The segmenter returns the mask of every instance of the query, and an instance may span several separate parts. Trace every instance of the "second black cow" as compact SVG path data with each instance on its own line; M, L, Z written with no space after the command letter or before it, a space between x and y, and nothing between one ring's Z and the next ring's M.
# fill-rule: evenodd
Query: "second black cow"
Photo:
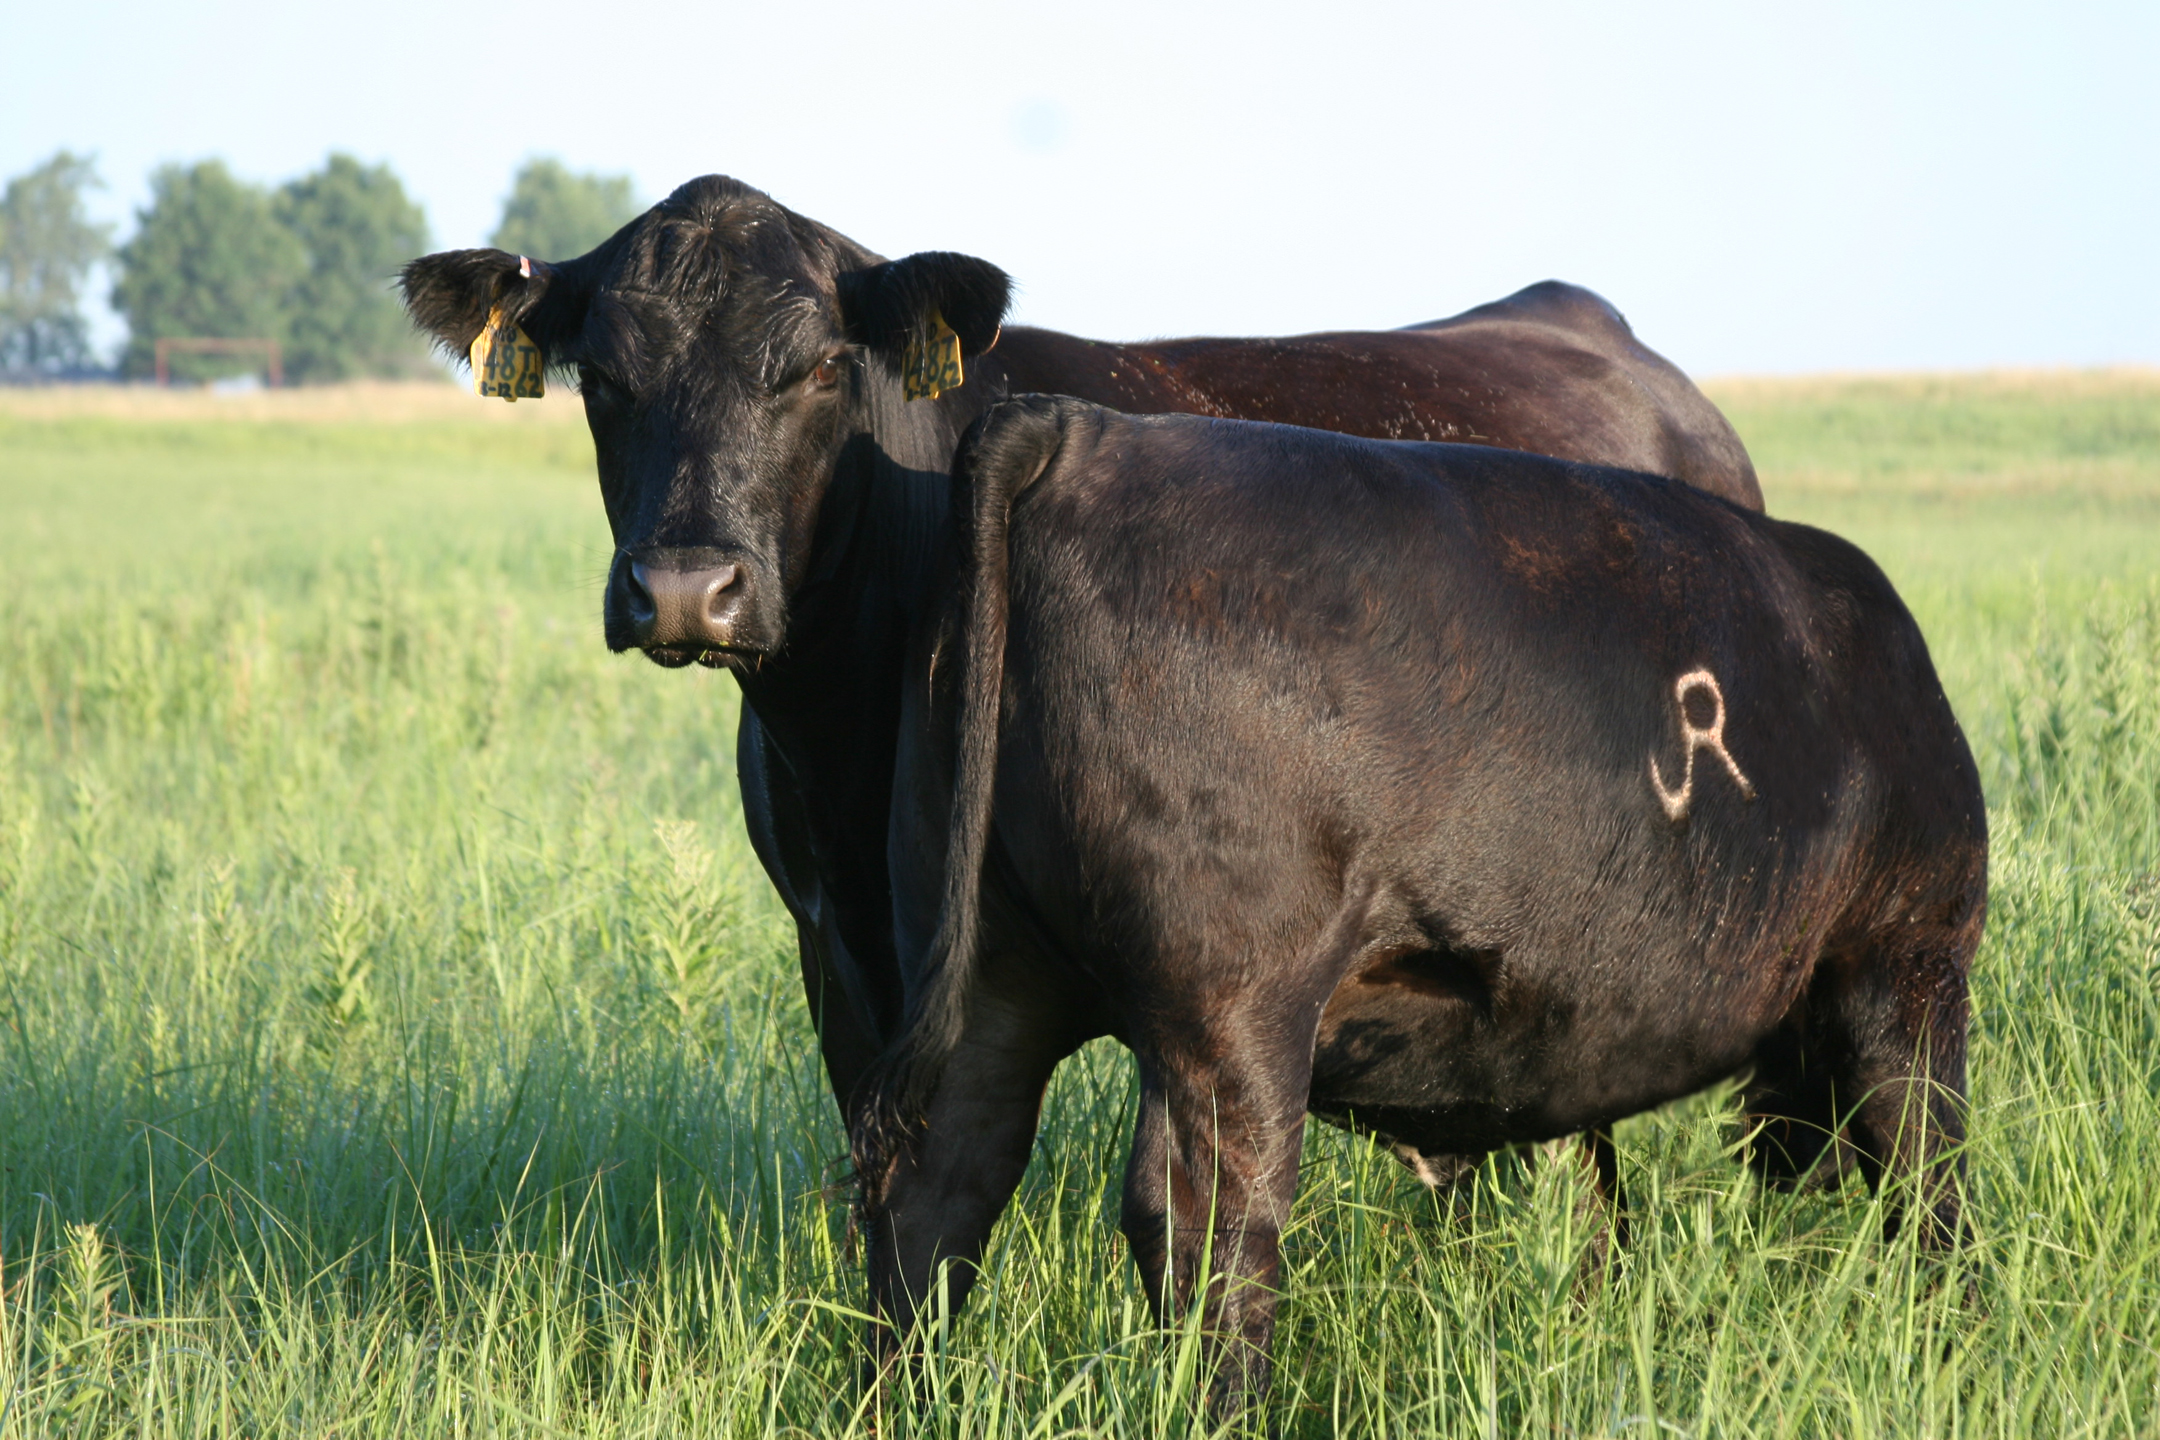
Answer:
M1968 974L1985 915L1987 833L1976 769L1915 624L1878 568L1849 544L1652 477L1475 447L1378 442L1266 424L1116 414L1067 398L1028 397L997 407L964 442L953 476L961 524L948 611L920 632L911 658L892 852L909 1025L856 1116L882 1346L904 1331L946 1261L959 1288L1030 1156L1042 1088L1059 1060L1096 1034L1116 1035L1138 1057L1142 1101L1125 1183L1124 1225L1150 1294L1170 1310L1193 1302L1210 1257L1220 1280L1204 1297L1233 1389L1264 1384L1279 1258L1308 1109L1421 1152L1472 1153L1601 1126L1740 1074L1761 1170L1792 1181L1846 1145L1868 1178L1915 1202L1931 1245L1958 1234Z

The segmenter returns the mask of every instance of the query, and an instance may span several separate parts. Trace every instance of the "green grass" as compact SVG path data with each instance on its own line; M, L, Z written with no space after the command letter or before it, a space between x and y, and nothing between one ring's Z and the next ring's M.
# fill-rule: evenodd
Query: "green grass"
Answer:
M844 1435L866 1431L854 1388L859 1268L839 1185L843 1147L801 1006L788 929L743 842L732 780L733 686L604 655L596 622L606 539L575 412L550 400L514 425L424 406L377 420L247 411L0 406L0 1431L0 1435ZM1997 838L1993 914L1976 981L1971 1288L1879 1238L1868 1196L1765 1196L1734 1163L1730 1097L1706 1096L1621 1127L1637 1240L1603 1272L1585 1270L1574 1166L1494 1167L1449 1214L1370 1146L1315 1127L1292 1233L1273 1419L1285 1435L2124 1435L2154 1432L2160 1382L2160 381L2106 376L1733 384L1718 391L1758 455L1773 509L1847 532L1881 558L1920 616L1983 765ZM1202 1434L1190 1336L1153 1334L1113 1220L1132 1093L1122 1052L1095 1046L1058 1077L1037 1158L970 1309L941 1338L918 1411L885 1417L883 1434Z

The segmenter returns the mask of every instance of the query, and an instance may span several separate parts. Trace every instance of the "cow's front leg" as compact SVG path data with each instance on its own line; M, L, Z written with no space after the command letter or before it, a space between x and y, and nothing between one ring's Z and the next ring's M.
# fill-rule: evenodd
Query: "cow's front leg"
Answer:
M978 997L971 1007L963 1038L947 1062L913 1144L902 1146L881 1183L865 1186L864 1223L869 1240L870 1342L874 1362L881 1372L915 1347L911 1334L919 1317L956 1314L977 1277L977 1266L992 1229L1025 1172L1038 1124L1042 1094L1055 1065L1079 1043L1067 1017L1027 999Z
M1260 1394L1267 1386L1271 1334L1279 1296L1280 1236L1294 1198L1310 1078L1312 1034L1284 1034L1300 1027L1256 1024L1190 1034L1181 1045L1141 1056L1141 1107L1125 1184L1123 1226L1157 1317L1167 1325L1188 1314L1196 1299L1204 1306L1201 1321L1213 1353L1218 1401Z

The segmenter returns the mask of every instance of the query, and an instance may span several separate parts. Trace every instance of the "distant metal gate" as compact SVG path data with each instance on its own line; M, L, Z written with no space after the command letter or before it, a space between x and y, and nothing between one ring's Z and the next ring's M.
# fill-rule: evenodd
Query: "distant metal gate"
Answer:
M265 338L169 337L154 340L155 381L160 387L169 385L169 356L174 352L242 355L260 353L264 354L268 385L275 389L283 384L281 349L278 340Z

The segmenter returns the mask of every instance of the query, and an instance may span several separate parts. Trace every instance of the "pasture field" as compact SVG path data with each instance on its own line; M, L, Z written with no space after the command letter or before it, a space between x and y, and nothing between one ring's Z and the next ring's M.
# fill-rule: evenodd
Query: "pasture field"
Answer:
M845 1214L841 1138L800 1001L789 930L743 841L732 779L733 684L604 654L596 622L607 541L575 397L488 406L443 387L263 395L0 394L0 1436L1205 1435L1192 1335L1154 1333L1113 1221L1132 1096L1123 1052L1099 1045L1065 1067L1048 1101L1040 1150L969 1310L939 1335L919 1408L866 1417L855 1392L859 1272ZM1864 1194L1770 1196L1744 1176L1728 1092L1625 1123L1618 1133L1635 1241L1602 1269L1586 1268L1576 1166L1495 1164L1450 1208L1369 1145L1315 1125L1294 1220L1271 1421L1284 1436L2124 1436L2160 1429L2160 376L2123 372L1731 382L1714 388L1758 457L1772 511L1846 532L1877 555L1919 616L1985 773L1995 837L1992 919L1976 973L1970 1265L1951 1275L1878 1237L1879 1206Z

